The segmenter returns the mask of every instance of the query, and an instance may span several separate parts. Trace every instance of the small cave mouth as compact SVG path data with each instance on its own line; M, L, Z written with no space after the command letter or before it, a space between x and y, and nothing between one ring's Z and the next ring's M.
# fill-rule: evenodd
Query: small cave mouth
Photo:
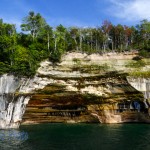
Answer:
M72 117L77 117L81 116L82 113L86 113L84 112L88 109L84 106L78 105L55 105L51 107L53 110L52 112L48 112L47 115L50 116L54 116L67 117L74 118Z
M148 109L146 107L145 103L141 101L132 101L130 102L124 102L118 103L117 108L118 106L118 110L119 112L130 111L136 111L146 113L148 113Z
M51 107L53 108L51 109L62 110L84 110L84 112L87 108L85 106L79 105L55 105Z
M64 117L68 117L72 118L75 117L79 117L80 116L82 112L80 111L52 111L54 112L49 112L48 111L47 116L55 116Z

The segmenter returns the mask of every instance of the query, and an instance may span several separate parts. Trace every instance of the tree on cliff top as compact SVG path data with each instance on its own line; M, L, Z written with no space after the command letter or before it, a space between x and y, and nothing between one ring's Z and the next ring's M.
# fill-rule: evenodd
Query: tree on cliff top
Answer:
M38 34L43 27L46 26L46 22L44 18L40 15L40 13L35 14L33 11L30 11L28 16L23 19L23 24L21 24L21 27L22 31L29 31L33 39L34 40L38 35Z

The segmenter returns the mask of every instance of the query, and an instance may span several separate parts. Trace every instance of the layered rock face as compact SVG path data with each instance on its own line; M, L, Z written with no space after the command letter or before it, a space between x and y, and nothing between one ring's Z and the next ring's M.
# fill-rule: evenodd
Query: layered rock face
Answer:
M72 53L65 56L60 64L54 65L47 60L41 62L40 66L35 76L31 79L15 77L12 75L4 75L0 77L0 128L15 128L19 127L20 123L25 124L41 123L60 122L76 123L79 122L91 122L112 123L135 122L149 122L149 118L146 110L148 109L145 103L143 95L140 91L144 92L145 98L149 98L149 80L145 79L139 80L132 78L126 78L127 74L123 70L127 61L131 60L132 56L128 56L124 61L122 56L109 58L110 56L105 57L94 55L87 56L89 55L78 53Z
M92 56L88 56L84 54L78 54L76 53L65 56L61 64L54 66L48 61L42 62L40 67L37 72L37 77L46 80L41 82L49 81L48 85L40 91L37 91L35 95L33 95L28 105L24 116L23 117L23 124L53 122L68 122L72 123L79 122L91 122L112 123L135 122L148 122L149 120L144 113L145 106L143 102L144 99L143 94L138 91L127 82L126 77L127 75L120 70L116 71L113 69L118 67L120 61L113 58L113 62L115 62L114 68L112 66L112 62L109 60L109 56L104 60L100 57L96 57L96 59ZM140 101L141 105L140 111L144 111L141 114L134 105L134 101ZM106 59L111 62L108 64L106 64ZM118 69L123 69L120 65ZM124 60L120 60L124 64Z

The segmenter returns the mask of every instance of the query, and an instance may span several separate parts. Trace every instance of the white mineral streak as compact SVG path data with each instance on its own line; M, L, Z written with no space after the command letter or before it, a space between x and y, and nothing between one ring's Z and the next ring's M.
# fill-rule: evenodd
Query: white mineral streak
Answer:
M47 78L43 78L35 76L33 79L29 79L21 78L23 79L15 78L14 76L4 74L6 75L1 76L0 79L0 129L14 128L18 128L22 119L22 117L25 111L26 105L27 105L30 98L31 97L26 95L29 95L36 90L41 89L42 89L48 84L53 83L53 80L51 80ZM17 94L15 97L14 93L16 92L18 93L18 97Z
M42 89L48 84L53 83L53 79L43 78L37 76L38 74L32 79L20 78L22 79L12 76L14 75L9 75L5 74L0 77L0 129L17 128L19 127L21 120L22 122L22 117L25 111L26 105L27 105L29 100L30 100L30 96L29 95L36 90L41 89ZM19 93L17 94L15 96L15 93Z
M150 99L150 78L138 78L128 77L127 79L128 81L131 85L133 87L137 90L143 93L144 94L144 98L146 99Z
M147 101L150 105L149 99L150 101L150 78L138 78L128 77L127 79L130 85L133 87L137 90L143 93L145 101L144 102L146 107L148 108L149 107L147 103Z
M14 94L19 88L21 84L22 86L22 81L25 79L22 79L20 80L12 75L8 75L6 74L0 77L0 127L1 129L6 128L4 129L11 128L15 128L19 127L20 121L22 120L22 116L25 110L25 105L27 104L27 100L29 100L29 97L25 96L14 96Z

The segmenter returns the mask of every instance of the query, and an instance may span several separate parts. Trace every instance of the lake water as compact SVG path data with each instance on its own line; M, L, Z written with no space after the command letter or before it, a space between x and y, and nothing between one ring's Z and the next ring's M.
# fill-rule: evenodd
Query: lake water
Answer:
M21 126L20 130L0 130L0 150L150 150L150 124L117 124L113 125L91 124L41 124L39 125L25 126Z

